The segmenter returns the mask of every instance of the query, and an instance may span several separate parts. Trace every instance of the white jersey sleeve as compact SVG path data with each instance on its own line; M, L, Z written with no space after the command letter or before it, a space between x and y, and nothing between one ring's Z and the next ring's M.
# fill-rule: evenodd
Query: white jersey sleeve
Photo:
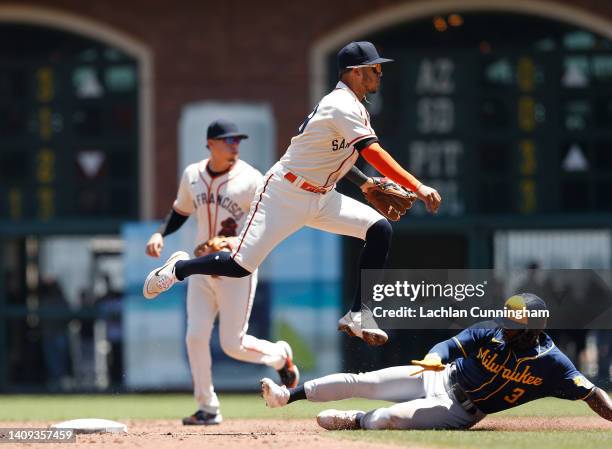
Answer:
M332 122L339 134L345 138L350 146L353 146L362 140L369 138L376 138L376 134L370 125L369 119L369 115L363 105L356 101L352 102L339 102L332 110Z
M173 204L173 209L177 212L181 214L186 216L191 215L194 210L194 204L192 195L190 187L190 177L187 168L183 173L179 186L177 196Z

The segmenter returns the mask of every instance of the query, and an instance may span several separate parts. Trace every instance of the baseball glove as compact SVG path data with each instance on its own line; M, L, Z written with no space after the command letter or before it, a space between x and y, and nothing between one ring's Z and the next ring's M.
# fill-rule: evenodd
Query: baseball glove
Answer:
M391 221L398 221L402 215L404 215L408 209L410 209L417 198L416 194L393 181L387 178L381 178L376 177L372 178L374 185L364 192L367 201L384 216Z
M220 236L216 236L206 242L199 244L194 250L194 256L199 257L204 256L215 252L222 251L231 251L232 247L232 241L230 237Z

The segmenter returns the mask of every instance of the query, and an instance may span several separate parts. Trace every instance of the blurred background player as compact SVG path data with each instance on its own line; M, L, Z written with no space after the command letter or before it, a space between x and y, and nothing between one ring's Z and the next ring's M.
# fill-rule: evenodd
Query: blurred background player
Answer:
M395 405L366 412L357 410L325 410L317 416L318 424L329 430L356 429L468 429L489 414L502 411L538 399L550 396L570 400L584 400L597 414L612 422L612 402L606 393L592 384L555 345L545 332L546 318L529 318L521 321L505 318L500 322L486 322L467 329L455 336L434 346L423 360L412 360L413 365L393 367L361 374L334 374L310 381L295 389L279 386L269 379L262 379L262 393L268 407L280 407L292 402L305 399L316 402L333 401L355 397L396 402ZM547 310L546 303L539 297L530 293L521 293L508 299L503 307L515 310Z
M358 269L382 269L385 265L392 235L391 225L378 211L335 190L336 182L351 171L350 180L360 186L373 182L354 169L354 165L360 155L383 175L414 192L432 214L437 212L442 199L436 190L423 184L405 170L382 148L370 123L369 113L362 104L367 95L378 91L382 76L382 64L393 60L381 57L371 42L351 42L340 50L337 56L339 81L333 91L324 97L299 127L283 157L268 172L259 189L236 248L232 252L186 260L186 254L169 259L164 266L151 272L145 282L144 291L152 297L168 289L177 281L195 274L212 274L235 277L249 276L281 241L304 226L358 238L365 241ZM370 311L362 309L360 283L358 279L351 309L338 321L338 329L360 338L370 345L382 345L388 340L387 333L373 326L363 327L366 318L361 315L367 313L372 321Z
M184 425L204 425L220 423L219 402L213 387L211 369L210 338L215 318L219 314L219 331L221 347L228 356L246 362L266 364L278 371L282 384L290 387L298 385L299 371L292 361L292 350L288 343L281 341L273 343L246 334L257 283L257 270L245 277L237 279L203 275L193 276L189 282L187 296L187 328L186 341L194 388L194 395L199 408L193 415L183 419ZM172 209L156 233L151 236L146 247L146 254L158 258L162 252L165 236L178 230L194 212L197 220L197 246L202 249L202 243L221 240L223 246L230 250L234 247L237 233L243 226L255 191L262 177L260 172L239 158L240 141L249 137L240 132L235 124L226 120L218 120L210 124L207 131L207 147L210 151L210 157L187 167L184 171ZM204 245L210 253L213 245ZM228 239L215 239L218 235Z

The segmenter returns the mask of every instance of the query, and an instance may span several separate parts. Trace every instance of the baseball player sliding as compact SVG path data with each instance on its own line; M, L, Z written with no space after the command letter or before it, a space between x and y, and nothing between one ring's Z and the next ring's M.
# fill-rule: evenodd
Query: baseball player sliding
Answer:
M292 363L292 348L284 341L274 343L256 338L246 333L257 282L257 270L247 276L235 279L208 275L193 276L189 282L187 296L187 326L186 341L194 388L194 395L199 408L193 415L183 419L184 425L201 425L218 424L223 420L219 410L219 402L214 390L211 377L211 359L209 341L215 318L219 314L219 330L221 347L226 354L236 359L248 362L265 364L277 370L282 384L290 387L297 385L299 377L298 368ZM156 233L152 235L146 246L146 253L153 257L159 257L163 248L165 236L178 230L191 214L195 214L197 221L197 241L196 254L205 254L220 250L230 251L236 246L237 240L236 234L244 225L254 193L262 177L260 172L239 158L239 142L249 136L238 132L236 125L226 120L219 120L209 125L207 132L207 146L210 151L210 157L187 167L182 176L176 199L169 214Z
M423 184L400 166L380 145L370 122L369 114L362 103L367 94L376 92L381 84L382 64L393 60L380 57L373 44L366 42L352 42L339 51L337 58L340 80L333 91L324 97L302 123L283 157L266 174L255 195L246 223L232 252L223 252L190 260L185 252L176 253L160 268L152 271L147 278L143 288L145 296L153 297L168 289L178 280L197 274L243 277L253 273L272 249L288 236L305 226L362 239L365 243L359 263L359 269L383 269L386 260L391 238L392 230L386 218L371 207L341 194L334 188L336 182L350 171L348 178L367 193L389 182L366 177L353 166L360 155L387 178L414 192L432 214L438 210L441 200L437 191ZM364 340L371 345L380 345L388 340L387 334L375 326L362 328L362 313L372 315L369 310L361 308L361 284L358 280L351 310L338 321L339 329ZM393 219L397 219L406 209L392 214L386 206L379 210Z
M500 323L490 322L466 329L454 337L434 346L423 360L412 360L413 365L394 367L361 374L335 374L309 381L293 390L277 385L271 379L262 379L262 393L268 407L281 407L298 400L324 402L356 397L396 402L395 405L366 412L355 410L343 411L326 409L317 416L318 424L329 430L360 429L468 429L490 413L494 413L549 396L572 400L584 400L597 414L612 422L612 402L606 393L589 382L543 331L546 324L546 318L529 318L525 323L506 319ZM542 299L530 293L523 293L507 299L505 307L511 309L543 310L547 307Z

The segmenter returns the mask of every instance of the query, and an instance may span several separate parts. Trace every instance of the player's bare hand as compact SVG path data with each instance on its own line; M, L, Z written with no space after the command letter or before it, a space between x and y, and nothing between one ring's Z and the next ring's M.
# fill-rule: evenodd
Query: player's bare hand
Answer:
M376 186L373 179L370 177L369 177L366 182L363 183L360 187L361 191L365 194L372 189L376 188Z
M442 200L438 192L434 189L426 185L422 184L419 188L416 193L419 199L424 202L427 210L432 213L437 213L439 207Z
M162 235L159 233L154 233L149 240L146 246L146 254L152 257L156 257L156 258L160 257L164 244Z

